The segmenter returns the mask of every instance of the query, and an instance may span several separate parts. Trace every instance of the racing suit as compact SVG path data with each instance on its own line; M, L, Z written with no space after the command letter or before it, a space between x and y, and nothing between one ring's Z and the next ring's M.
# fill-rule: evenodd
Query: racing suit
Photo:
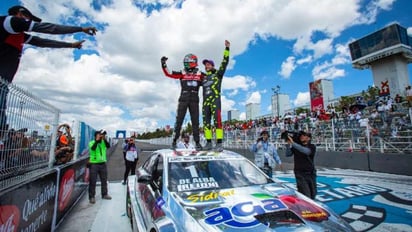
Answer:
M229 47L226 47L224 51L223 59L220 66L218 70L214 69L207 72L202 82L203 90L203 104L202 111L204 131L206 140L210 142L212 138L211 119L213 115L214 124L216 131L216 135L217 143L222 143L223 135L223 130L221 114L221 87L223 76L226 70L229 60Z
M203 78L203 74L196 68L185 69L184 71L173 71L170 73L167 68L166 62L162 60L162 69L164 73L167 77L180 80L181 89L180 96L178 102L177 112L176 119L174 127L173 145L175 145L180 135L181 128L187 109L189 109L193 131L193 138L197 146L200 144L199 129L199 97L198 92Z
M51 34L67 34L82 31L82 27L66 26L47 23L39 23L29 20L12 16L0 16L0 74L1 78L0 87L0 130L7 130L6 125L6 114L5 114L7 102L8 84L12 82L19 65L24 43L25 43L40 47L63 48L68 48L72 47L72 43L64 42L41 38L36 36L32 36L23 32L31 32L29 31Z

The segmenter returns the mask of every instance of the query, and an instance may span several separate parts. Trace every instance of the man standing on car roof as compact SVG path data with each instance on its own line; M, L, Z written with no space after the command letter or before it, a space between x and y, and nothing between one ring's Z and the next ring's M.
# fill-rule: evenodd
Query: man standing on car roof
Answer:
M166 76L171 78L180 80L181 89L180 96L178 102L177 112L176 119L174 127L174 135L172 144L172 148L176 149L177 145L177 141L180 136L180 132L184 118L186 114L187 109L189 109L192 124L193 134L193 138L195 142L197 151L203 149L200 143L199 128L199 97L198 92L202 81L203 75L197 67L198 65L198 58L193 54L188 54L183 58L184 70L182 71L173 71L170 73L167 68L166 62L168 58L164 56L161 59L162 70Z
M205 147L206 151L212 149L212 132L211 119L213 115L213 119L216 135L216 148L222 150L223 130L221 115L221 87L223 76L226 70L229 60L229 54L230 42L227 40L225 40L225 48L222 63L217 71L214 66L214 61L206 59L202 61L205 67L206 75L202 82L203 90L203 104L202 111L204 128L205 136L207 142Z

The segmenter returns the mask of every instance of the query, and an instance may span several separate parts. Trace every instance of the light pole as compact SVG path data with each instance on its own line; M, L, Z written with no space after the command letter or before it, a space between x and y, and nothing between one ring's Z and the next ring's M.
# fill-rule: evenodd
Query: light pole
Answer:
M277 87L272 88L272 90L276 96L276 100L277 114L278 119L280 115L280 114L279 97L280 86L278 85L275 86Z

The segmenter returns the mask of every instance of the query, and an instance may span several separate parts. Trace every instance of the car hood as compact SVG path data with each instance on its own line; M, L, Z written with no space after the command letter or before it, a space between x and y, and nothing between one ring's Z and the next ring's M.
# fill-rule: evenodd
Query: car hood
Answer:
M237 231L241 230L254 231L291 231L296 230L303 231L322 231L326 228L332 231L352 231L350 227L342 220L326 209L326 208L289 188L277 183L261 185L229 189L185 192L176 193L176 200L195 221L206 231Z

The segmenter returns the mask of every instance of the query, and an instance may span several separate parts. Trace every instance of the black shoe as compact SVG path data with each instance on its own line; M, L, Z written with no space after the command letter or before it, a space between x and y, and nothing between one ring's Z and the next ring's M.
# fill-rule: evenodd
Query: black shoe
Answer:
M198 142L197 142L195 147L197 151L198 149L198 151L203 149L202 148L202 147L200 143Z
M122 185L126 185L126 183L128 182L124 181L123 180Z
M95 198L93 197L92 196L89 200L90 204L95 204L96 202Z

